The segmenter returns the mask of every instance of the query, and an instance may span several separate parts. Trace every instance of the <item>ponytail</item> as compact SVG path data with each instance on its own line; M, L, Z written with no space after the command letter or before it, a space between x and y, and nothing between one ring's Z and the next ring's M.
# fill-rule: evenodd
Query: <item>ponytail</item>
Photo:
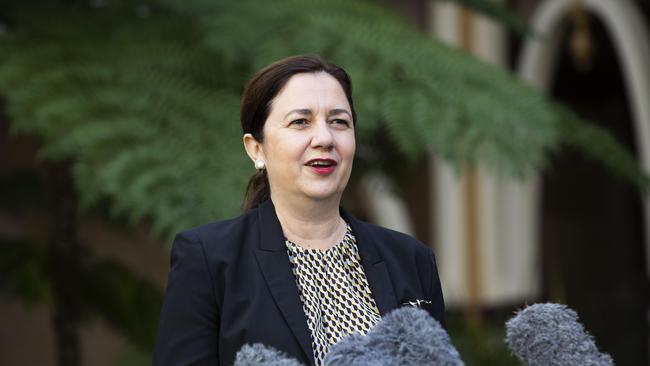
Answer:
M270 198L270 191L269 184L265 168L257 171L250 179L246 189L245 196L242 205L242 211L245 212L255 208L260 204Z

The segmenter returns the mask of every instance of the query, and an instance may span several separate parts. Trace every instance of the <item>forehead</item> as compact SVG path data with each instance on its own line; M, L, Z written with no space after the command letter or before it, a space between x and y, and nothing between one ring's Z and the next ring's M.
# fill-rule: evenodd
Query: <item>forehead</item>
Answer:
M311 109L322 108L342 108L349 110L349 104L347 98L343 89L339 82L332 76L324 72L316 73L302 73L294 75L290 78L273 100L271 104L271 113L277 113L296 108L307 108Z

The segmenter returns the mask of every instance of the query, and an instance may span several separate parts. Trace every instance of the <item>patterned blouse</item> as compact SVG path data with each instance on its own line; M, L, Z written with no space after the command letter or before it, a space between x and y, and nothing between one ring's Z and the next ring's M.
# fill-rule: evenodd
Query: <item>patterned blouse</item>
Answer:
M326 250L303 248L288 240L285 243L296 280L312 337L312 346L316 365L320 366L331 345L335 344L344 337L355 332L365 335L380 319L379 311L371 292L360 259L355 239L348 224L344 239L336 245Z

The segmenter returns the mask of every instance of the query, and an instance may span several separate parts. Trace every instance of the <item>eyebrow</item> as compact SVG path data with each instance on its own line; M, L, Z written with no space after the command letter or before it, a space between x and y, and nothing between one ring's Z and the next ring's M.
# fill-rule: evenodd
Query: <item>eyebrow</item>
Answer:
M334 115L342 114L346 114L351 118L352 118L351 114L347 110L338 108L334 108L336 109L331 109L327 114L328 118ZM309 109L304 108L302 109L295 109L288 112L284 117L286 119L290 114L295 113L302 115L311 115L312 111Z

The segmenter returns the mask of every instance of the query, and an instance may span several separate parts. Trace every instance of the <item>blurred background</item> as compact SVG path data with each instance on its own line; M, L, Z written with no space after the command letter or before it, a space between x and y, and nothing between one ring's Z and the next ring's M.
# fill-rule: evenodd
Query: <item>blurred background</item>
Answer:
M277 59L300 53L316 53L344 67L352 77L357 115L358 158L342 204L360 218L414 235L435 250L446 302L450 335L467 365L519 365L504 344L504 322L527 303L560 302L574 309L602 351L610 353L618 365L649 365L650 200L646 196L650 158L650 4L645 0L401 0L349 1L285 0L270 1L2 0L0 12L0 365L149 365L169 263L169 247L174 233L192 226L237 215L248 177L254 172L242 149L238 113L242 87L257 69Z

